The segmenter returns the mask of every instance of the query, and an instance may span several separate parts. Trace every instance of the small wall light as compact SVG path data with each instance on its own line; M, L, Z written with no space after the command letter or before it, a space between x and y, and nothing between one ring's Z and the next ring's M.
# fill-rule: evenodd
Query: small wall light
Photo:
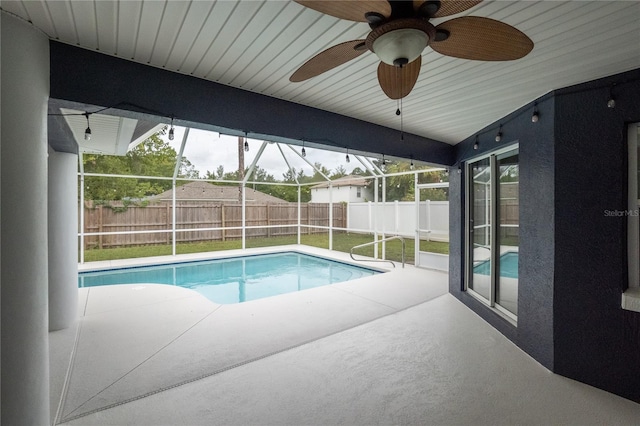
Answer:
M86 118L87 122L87 127L84 134L84 139L88 142L91 138L92 133L90 128L89 121L89 117L90 113L86 112L84 114Z
M531 121L534 123L538 122L539 118L539 114L537 108L537 103L534 103L534 109L533 113L531 117Z
M615 100L615 99L612 93L613 91L613 86L615 85L612 85L609 90L609 98L607 102L607 107L610 108L615 108L616 103Z

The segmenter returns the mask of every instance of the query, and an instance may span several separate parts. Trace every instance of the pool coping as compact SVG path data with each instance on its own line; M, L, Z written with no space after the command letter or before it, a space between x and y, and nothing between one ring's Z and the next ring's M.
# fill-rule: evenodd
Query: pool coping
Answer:
M160 265L165 264L183 263L209 260L226 259L267 254L274 254L286 252L294 252L323 258L370 269L380 272L388 272L394 269L382 267L380 263L389 261L376 260L371 258L355 261L347 253L298 244L259 248L253 248L206 252L160 256L100 261L82 263L78 263L78 272L87 272Z

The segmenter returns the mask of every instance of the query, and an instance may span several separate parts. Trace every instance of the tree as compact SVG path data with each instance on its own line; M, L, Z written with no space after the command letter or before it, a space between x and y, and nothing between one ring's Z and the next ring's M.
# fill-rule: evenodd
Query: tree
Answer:
M205 179L211 180L222 179L224 174L224 167L223 165L219 165L216 169L215 173L208 170L206 172L204 178Z
M448 201L448 188L428 188L426 189L422 189L420 195L421 200L442 201ZM435 171L433 172L423 173L418 175L419 179L419 183L441 183L449 181L449 174L445 171Z
M271 184L257 186L257 189L262 192L289 202L297 202L298 198L296 186L290 186L278 185L279 182L271 175L267 173L267 171L257 166L250 180L256 182L268 182ZM290 183L295 183L295 179L293 177L295 174L295 168L283 174L283 182Z
M173 176L177 157L176 151L167 143L162 140L157 132L123 156L115 156L95 154L83 154L84 173L94 173L145 176L168 177ZM132 178L94 177L90 176L85 178L85 199L107 201L111 200L138 199L161 193L171 188L171 180L160 180L140 178ZM198 178L199 173L187 158L183 157L179 172L178 177L190 178L194 179Z
M402 175L390 176L386 178L386 186L387 184L386 197L386 201L413 201L415 192L414 175L410 174ZM385 165L383 165L385 173L393 173L406 172L410 171L410 164L406 162L393 162L387 161Z
M415 198L415 183L413 174L408 174L404 175L389 176L385 179L386 183L386 201L413 201ZM411 171L411 166L410 162L404 162L386 161L385 164L377 160L372 161L383 171L390 174ZM434 201L444 201L448 200L448 192L447 188L430 188L426 189L422 189L420 194L422 200L428 199ZM448 173L440 171L436 172L421 173L418 176L419 183L439 183L448 181ZM382 199L382 178L377 180L380 186L378 196L380 202ZM373 179L368 182L368 188L373 191L374 180Z
M291 168L285 173L283 173L283 182L291 183L295 183L297 177L295 168Z
M368 170L364 170L359 167L355 167L352 171L351 173L352 175L361 176L370 176L371 174Z
M337 179L343 177L347 175L347 172L344 166L342 165L338 165L332 175L330 177L333 181L333 179Z
M314 182L318 182L327 180L322 175L329 176L332 172L320 163L315 161L314 166L314 173L311 177L309 181Z

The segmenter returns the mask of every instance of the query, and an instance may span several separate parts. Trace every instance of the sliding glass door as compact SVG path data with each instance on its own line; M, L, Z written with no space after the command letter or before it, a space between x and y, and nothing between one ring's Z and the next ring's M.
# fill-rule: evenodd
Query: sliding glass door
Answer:
M497 224L499 228L497 232L497 247L499 255L497 259L499 270L496 286L496 304L504 308L512 314L517 315L518 285L519 212L519 176L518 153L511 152L496 156L497 186L498 193L496 198L500 207L496 209L497 217Z
M491 171L490 158L485 158L469 165L470 184L469 189L470 193L469 232L469 249L470 263L474 265L469 275L468 288L474 291L488 301L491 297L491 288L490 284L493 266L491 261L492 255L491 235L492 235Z
M511 148L476 159L467 163L467 217L466 245L467 255L466 289L475 297L515 321L517 317L518 287L519 207L519 169L517 148Z

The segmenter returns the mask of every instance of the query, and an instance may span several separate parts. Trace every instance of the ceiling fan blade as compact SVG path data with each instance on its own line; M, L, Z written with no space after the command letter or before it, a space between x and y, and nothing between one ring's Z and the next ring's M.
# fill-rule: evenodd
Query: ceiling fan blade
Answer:
M342 19L360 22L367 22L365 15L368 12L373 12L381 15L387 18L391 15L391 6L387 0L361 0L357 1L349 0L345 1L329 0L295 0L295 2L319 12L324 13Z
M411 92L418 78L421 68L421 55L417 59L401 68L390 65L380 62L377 73L380 86L386 95L391 99L398 99L403 98Z
M438 18L457 14L469 9L482 2L482 0L440 0L440 6L437 10L431 17L434 18ZM414 9L418 11L423 5L426 11L432 8L437 8L436 3L438 2L421 0L414 0ZM431 7L428 3L435 4Z
M306 62L291 75L289 79L292 82L300 82L316 76L354 59L367 51L366 47L364 46L365 40L355 40L342 43L329 48L321 52Z
M533 49L534 43L527 35L515 28L502 22L487 18L470 16L452 19L437 26L436 33L444 31L450 35L443 41L433 40L430 44L433 50L444 55L466 59L489 61L503 61L519 59L525 56Z

